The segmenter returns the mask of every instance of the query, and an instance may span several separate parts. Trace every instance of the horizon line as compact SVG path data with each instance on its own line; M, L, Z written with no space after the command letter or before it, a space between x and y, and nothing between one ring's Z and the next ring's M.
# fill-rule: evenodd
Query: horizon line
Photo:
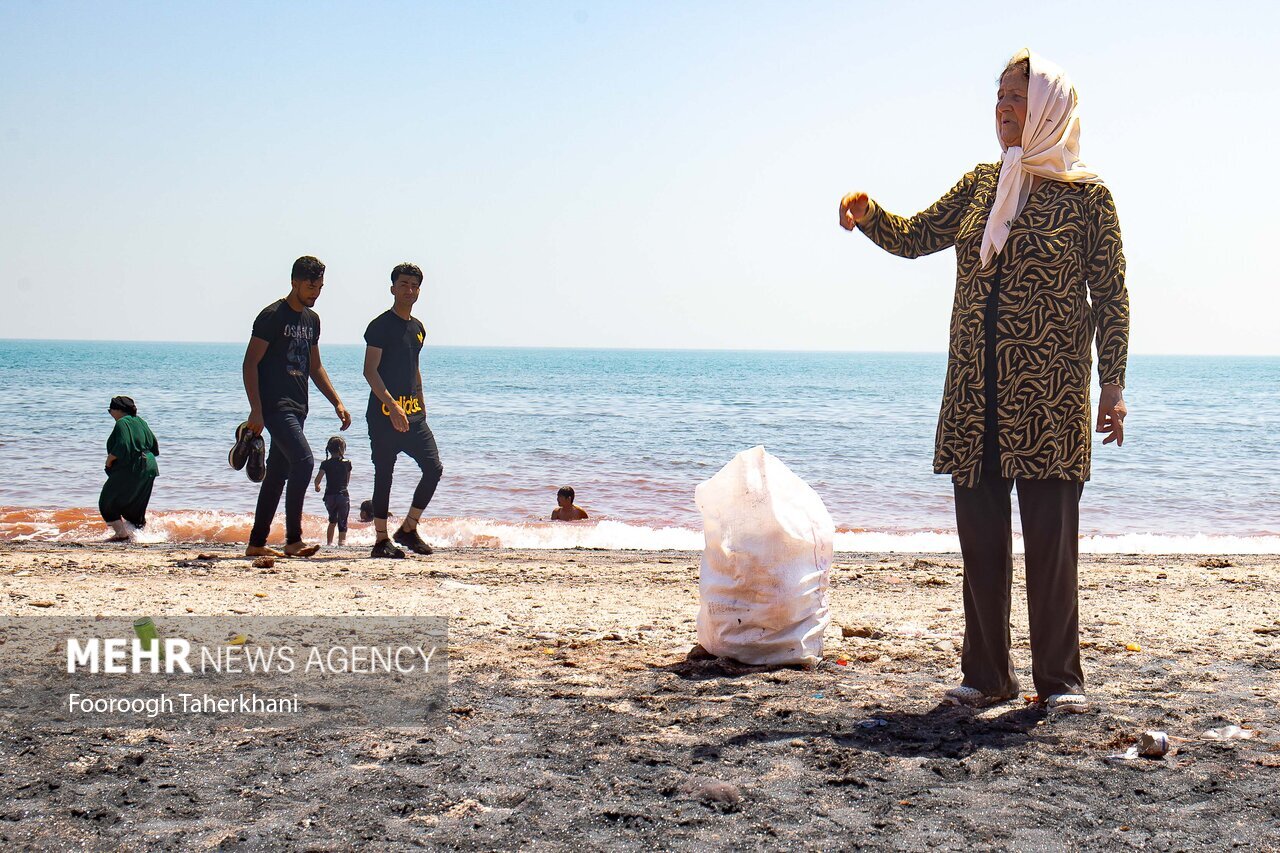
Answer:
M468 349L648 352L746 352L769 353L941 355L945 355L947 350L799 349L776 347L745 348L741 347L645 347L589 346L576 347L548 345L470 344L425 344L426 348L442 349L451 348ZM0 337L2 343L93 343L116 344L210 345L243 345L240 340L187 340L83 338L28 338ZM1228 352L1198 353L1176 352L1130 352L1129 355L1160 357L1209 358L1231 357L1236 358L1278 358L1280 353L1250 353ZM338 347L362 347L363 342L336 342L327 345Z

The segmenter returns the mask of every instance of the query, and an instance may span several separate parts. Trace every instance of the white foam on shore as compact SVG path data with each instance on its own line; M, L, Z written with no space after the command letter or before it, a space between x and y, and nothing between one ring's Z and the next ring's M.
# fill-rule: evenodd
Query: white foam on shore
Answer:
M1280 554L1280 535L1239 536L1195 534L1179 535L1147 533L1082 536L1079 541L1079 552L1087 554ZM959 553L960 549L958 535L950 532L924 532L902 533L868 531L836 534L834 545L837 552ZM1025 553L1022 536L1015 534L1013 540L1014 553Z
M512 522L478 518L429 518L422 521L423 537L444 547L530 549L678 550L699 552L705 546L701 530L675 526L648 526L607 519L580 523ZM1091 535L1080 538L1080 552L1093 554L1280 554L1280 535L1241 536L1198 534L1131 533L1115 535ZM152 512L148 527L138 533L136 542L153 544L183 544L244 543L252 525L251 513L178 510ZM19 519L11 512L0 525L0 542L104 542L110 532L92 510L23 510ZM960 544L954 531L848 531L835 534L835 551L846 553L958 553ZM327 525L324 517L309 515L304 520L304 536L310 541L323 542ZM366 547L374 542L373 525L352 524L346 544ZM1023 551L1022 537L1014 535L1014 552ZM273 531L279 536L279 521Z

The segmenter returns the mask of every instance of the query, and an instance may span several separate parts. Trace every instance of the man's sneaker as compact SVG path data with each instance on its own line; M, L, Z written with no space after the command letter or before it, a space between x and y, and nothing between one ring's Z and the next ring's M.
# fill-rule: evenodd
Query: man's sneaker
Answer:
M433 553L431 546L421 539L416 530L410 531L406 531L402 528L397 530L394 536L395 542L401 545L419 555L429 555Z
M388 539L384 539L377 542L373 547L371 553L371 558L404 559L406 555L403 550L398 548Z
M249 432L248 443L248 452L245 469L246 475L251 482L260 483L266 478L266 449L265 442L261 434Z
M249 429L247 422L243 422L236 428L234 445L229 452L228 457L229 465L236 470L243 470L250 456L250 439L253 434Z

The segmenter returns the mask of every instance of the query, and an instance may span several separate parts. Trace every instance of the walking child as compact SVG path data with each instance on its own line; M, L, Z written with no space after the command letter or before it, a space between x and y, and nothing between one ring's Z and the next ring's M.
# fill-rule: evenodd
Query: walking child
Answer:
M333 545L335 529L338 533L338 544L344 546L348 529L348 521L350 510L350 501L348 489L352 467L350 461L345 458L346 442L342 437L334 435L330 438L326 446L326 458L320 465L315 481L315 489L319 492L322 482L327 478L323 500L328 514L327 545Z

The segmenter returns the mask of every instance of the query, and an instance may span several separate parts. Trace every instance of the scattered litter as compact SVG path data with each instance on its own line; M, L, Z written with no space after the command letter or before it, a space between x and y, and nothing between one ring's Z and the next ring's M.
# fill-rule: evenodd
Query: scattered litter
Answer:
M843 626L841 630L842 637L848 638L853 637L869 639L882 639L885 633L871 626L863 626Z
M858 726L865 729L871 729L888 726L888 721L880 718L869 718L859 722Z
M217 559L217 555L209 553L202 553L198 555L197 559L202 560L213 560Z
M13 577L26 577L31 576L32 572L28 570L23 570L18 572L14 573Z
M1127 651L1134 652L1138 652L1142 651L1142 647L1137 643L1128 643L1125 647Z
M836 661L837 665L842 666L848 666L848 659L841 658Z
M821 699L825 698L823 693L820 692L818 693L813 694L813 698L817 699Z
M253 597L259 598L263 598L267 597L267 594L262 592L255 592Z
M1123 753L1109 755L1104 758L1105 761L1113 762L1120 761L1132 761L1138 758L1140 754L1139 747L1135 745L1130 747Z
M29 606L40 608L50 608L56 605L54 601L32 601L28 602Z
M243 646L247 640L246 636L242 634L238 634L226 642L230 646Z
M133 628L136 635L140 641L143 647L149 650L159 646L159 641L158 632L153 620L151 617L142 617L135 620L133 624ZM163 651L159 650L162 657Z
M1227 740L1248 739L1253 738L1256 734L1256 730L1245 729L1239 726L1233 725L1229 725L1220 729L1209 729L1202 734L1203 738L1211 740Z
M1157 759L1162 758L1170 753L1172 743L1189 743L1197 739L1171 736L1164 731L1150 730L1140 735L1137 743L1127 748L1125 752L1106 756L1105 761L1133 761L1140 757ZM1210 729L1202 733L1201 740L1220 741L1254 738L1257 734L1256 730L1247 729L1234 725L1229 725L1218 729Z
M1140 755L1147 757L1161 757L1168 753L1170 748L1170 739L1167 733L1162 731L1146 731L1140 736L1138 744Z
M1024 694L1023 698L1026 703L1031 704L1039 702L1039 698L1038 694Z
M270 556L261 556L252 561L252 566L256 568L270 568L275 566L275 558Z
M1162 731L1151 730L1141 733L1137 743L1127 748L1125 752L1106 756L1104 760L1113 762L1120 761L1133 761L1140 757L1156 759L1164 757L1170 751L1170 741L1187 741L1182 738L1171 738L1167 733Z

